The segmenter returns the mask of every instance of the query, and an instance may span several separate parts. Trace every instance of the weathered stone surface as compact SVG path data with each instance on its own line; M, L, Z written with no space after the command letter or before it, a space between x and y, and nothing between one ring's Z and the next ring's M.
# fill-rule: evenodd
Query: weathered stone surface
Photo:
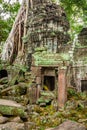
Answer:
M2 124L0 126L0 130L25 130L24 125L25 124L21 123L9 122L10 123Z
M40 107L46 107L46 103L40 103Z
M5 77L0 79L0 84L7 84L8 82L8 77Z
M15 117L9 120L12 122L23 123L23 121L19 118L21 117Z
M82 125L73 121L68 120L62 123L62 124L57 127L52 129L53 128L45 129L48 130L86 130L86 128Z
M65 67L60 69L59 68L58 82L58 107L60 108L64 107L65 103L67 100L67 92L66 79L66 74L67 68Z
M1 91L4 87L4 85L0 85L0 89Z
M15 116L26 117L26 113L24 112L24 108L19 104L13 101L9 100L0 99L0 112L2 115L6 115Z
M29 98L30 104L32 104L36 103L37 99L37 95L36 94L37 90L36 85L35 83L32 83L30 87L28 88L27 95L28 100Z
M0 117L0 124L6 123L9 119L9 118L1 116Z
M35 123L31 122L25 122L25 130L31 130L36 127Z

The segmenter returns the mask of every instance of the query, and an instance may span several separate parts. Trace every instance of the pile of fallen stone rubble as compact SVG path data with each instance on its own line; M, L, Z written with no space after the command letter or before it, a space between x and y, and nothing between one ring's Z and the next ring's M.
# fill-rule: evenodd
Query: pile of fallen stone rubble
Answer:
M30 74L32 73L26 72L25 75L17 76L16 74L11 81L10 81L8 77L4 77L0 79L0 111L0 130L18 130L30 130L34 124L35 123L31 123L28 116L32 114L34 111L34 104L36 104L36 95L35 97L36 89L36 84L34 79L35 77ZM43 99L43 102L40 98L37 103L37 104L42 106L46 106L46 103L48 103L53 99L52 94L48 93L48 99ZM44 96L47 96L43 94L41 94Z
M3 77L5 78L1 78L0 81L0 130L25 130L24 121L24 120L28 120L27 119L26 107L23 105L22 104L23 97L22 97L25 93L26 95L26 88L25 84L16 84L18 83L17 81L18 79L16 77L12 80L15 80L10 82L8 78L9 77Z
M34 76L30 75L32 74L28 72L26 72L24 76L14 77L12 81L10 81L9 82L8 77L3 77L5 78L0 79L0 98L1 96L0 103L0 130L41 130L41 127L45 130L45 128L51 127L53 126L57 126L59 127L52 129L53 128L46 129L49 130L69 130L67 129L71 128L71 130L78 130L79 127L79 130L86 130L86 128L84 126L72 121L66 121L67 117L70 113L72 116L72 111L71 113L67 112L70 111L74 108L76 107L76 109L78 108L82 109L83 107L82 103L80 102L77 103L77 102L72 103L68 101L66 105L66 110L62 110L58 111L57 106L57 102L55 99L55 93L41 91L41 96L36 103L36 99L35 95L33 98L33 94L34 95L36 90ZM84 121L82 119L78 121L81 123L82 122L87 122L85 118ZM58 126L58 124L62 124L60 123L64 122L62 125ZM78 117L78 113L76 118L77 119ZM85 105L85 109L86 111L86 107ZM71 117L71 118L75 119L72 117ZM82 97L85 98L87 97ZM50 123L53 122L55 123ZM42 126L44 125L45 127ZM49 118L49 122L48 120Z

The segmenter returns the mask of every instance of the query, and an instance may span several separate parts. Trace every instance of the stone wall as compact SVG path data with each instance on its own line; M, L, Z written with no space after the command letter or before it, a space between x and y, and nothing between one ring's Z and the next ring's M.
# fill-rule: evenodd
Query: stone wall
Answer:
M76 88L78 92L85 91L87 91L87 81L86 83L87 79L87 37L86 39L87 33L87 28L83 28L79 34L78 36L78 40L77 38L78 45L75 45L75 47L73 51L73 62L71 70L71 77L70 75L71 79L70 82L72 86Z
M87 39L84 39L85 33L86 35L86 29L84 33L83 29L84 30L83 28L80 34L79 33L78 39L80 39L80 45L76 47L75 46L74 56L74 60L72 70L72 78L71 83L75 88L76 86L77 91L87 91L87 86L86 88L87 84L86 85L87 78L87 46L85 46L85 42L82 41ZM85 85L83 85L83 82L85 82ZM81 36L83 37L80 37Z

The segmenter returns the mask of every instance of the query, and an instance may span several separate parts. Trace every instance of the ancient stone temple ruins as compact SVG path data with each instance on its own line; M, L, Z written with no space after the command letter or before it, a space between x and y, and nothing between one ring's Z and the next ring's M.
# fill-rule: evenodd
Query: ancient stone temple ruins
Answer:
M17 16L10 34L5 44L4 51L2 54L2 58L3 60L7 60L12 64L18 63L26 65L35 77L36 85L37 83L37 88L42 89L44 85L46 85L50 91L58 91L58 95L59 107L63 106L67 99L67 87L71 86L78 88L78 90L81 90L81 82L84 87L85 78L84 76L80 77L80 74L82 71L82 75L87 74L83 72L83 68L86 73L87 71L87 67L83 65L80 59L80 53L83 58L86 48L80 50L80 48L76 48L71 44L67 44L70 40L70 35L69 37L68 31L70 27L65 13L62 7L59 5L55 3L50 0L27 0L27 2L23 2ZM81 36L79 34L79 40ZM80 39L81 43L83 42Z
M73 72L72 74L73 80L72 86L76 87L78 91L83 91L81 92L86 91L87 91L87 28L83 28L79 34L78 37L78 45L75 46L74 54L73 58L74 56L74 60L72 68Z

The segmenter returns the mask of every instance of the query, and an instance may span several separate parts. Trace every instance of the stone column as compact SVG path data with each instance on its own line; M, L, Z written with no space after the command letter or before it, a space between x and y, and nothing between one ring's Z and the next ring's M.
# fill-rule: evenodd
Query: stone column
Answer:
M39 67L38 66L37 71L36 83L37 85L37 100L40 96L40 92L41 86L41 67Z
M40 97L40 93L41 85L41 77L37 77L36 80L37 87L37 91L36 95L37 99Z
M67 81L66 74L67 67L61 67L63 68L59 68L58 77L58 108L63 108L67 100L67 87L66 84L67 83L66 79Z
M81 74L77 74L76 83L77 92L81 92Z

